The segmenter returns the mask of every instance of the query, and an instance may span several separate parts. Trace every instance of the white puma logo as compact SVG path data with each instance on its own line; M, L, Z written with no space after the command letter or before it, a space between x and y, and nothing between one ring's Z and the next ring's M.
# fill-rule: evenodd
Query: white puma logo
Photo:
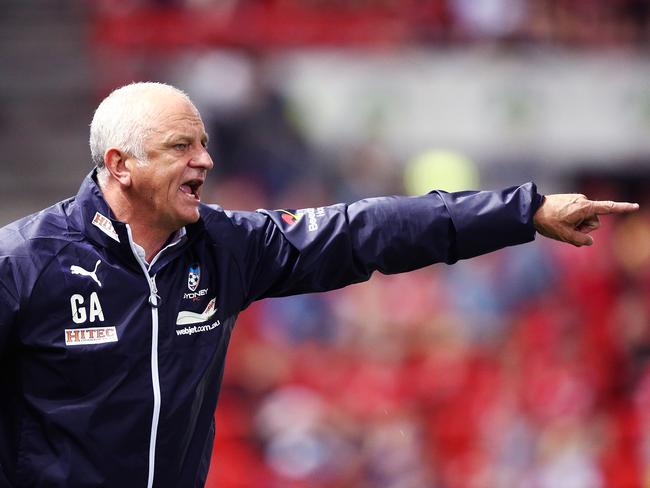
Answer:
M84 269L79 266L73 265L69 268L73 275L74 274L78 275L87 276L91 278L102 288L102 284L99 280L96 274L98 267L102 260L98 260L93 271L91 272Z

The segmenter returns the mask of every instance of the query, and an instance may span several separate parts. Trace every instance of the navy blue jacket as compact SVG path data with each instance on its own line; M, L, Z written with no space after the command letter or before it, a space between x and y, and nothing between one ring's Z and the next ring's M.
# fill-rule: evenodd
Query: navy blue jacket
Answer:
M0 229L0 487L187 487L204 485L213 443L213 414L217 401L228 343L237 315L253 301L266 297L329 290L368 279L375 269L385 273L405 272L437 262L449 263L534 239L532 216L542 201L532 183L498 192L435 192L419 197L386 197L299 211L227 212L216 206L201 206L201 220L177 234L149 265L130 239L130 227L111 218L112 214L92 174L85 179L77 196Z

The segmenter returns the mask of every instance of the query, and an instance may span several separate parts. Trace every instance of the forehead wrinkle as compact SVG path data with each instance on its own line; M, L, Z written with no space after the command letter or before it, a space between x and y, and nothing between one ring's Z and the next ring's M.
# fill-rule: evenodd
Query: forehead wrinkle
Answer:
M193 105L189 104L185 101L172 98L159 103L154 114L149 118L149 131L147 139L148 145L152 144L156 145L169 143L172 139L177 139L181 137L188 137L193 140L197 135L201 139L206 137L204 125L199 113Z
M174 139L184 138L192 140L198 135L199 139L208 138L202 122L200 119L192 120L188 120L181 118L177 123L173 119L171 124L167 123L159 124L153 128L152 132L161 136L163 142L168 142Z
M171 115L173 116L161 117L163 119L158 123L154 129L158 132L177 130L178 127L190 127L194 128L197 127L202 129L204 126L202 120L197 117L190 117L186 115Z
M172 124L184 121L188 121L191 123L196 123L203 124L200 114L194 105L190 103L186 100L175 95L170 96L156 97L147 101L149 101L153 110L151 119L159 126L166 124Z
M196 124L184 124L173 127L166 130L162 129L157 132L163 135L163 140L167 141L176 138L181 138L194 139L198 135L199 139L207 138L207 134L202 124L194 123Z

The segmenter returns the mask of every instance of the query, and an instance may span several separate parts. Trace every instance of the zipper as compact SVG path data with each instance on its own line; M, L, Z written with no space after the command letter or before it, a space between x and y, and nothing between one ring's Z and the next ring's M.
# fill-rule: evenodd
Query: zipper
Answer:
M147 487L152 488L154 475L156 443L158 426L161 406L161 397L158 364L158 309L160 302L160 298L157 292L157 288L154 275L151 279L148 279L150 290L149 302L151 306L152 320L151 366L153 393L154 397L154 401L150 439L149 462L149 469Z
M151 373L153 392L153 409L151 427L149 451L149 462L147 487L152 488L153 484L155 467L155 457L157 434L161 404L161 398L158 365L158 308L160 305L160 298L155 280L155 275L151 278L147 264L140 255L135 247L131 231L130 226L126 225L130 247L144 274L150 289L149 302L151 307L152 325L151 360Z
M151 364L151 372L153 392L153 407L149 451L149 466L148 473L147 488L152 488L154 479L156 443L161 406L161 397L158 362L158 348L159 322L158 309L161 302L161 298L158 294L156 282L156 275L150 276L149 272L158 259L165 251L181 242L182 237L169 244L157 253L149 266L136 248L133 240L130 226L127 223L126 228L130 246L133 254L140 266L149 285L150 293L148 301L151 307L152 323Z

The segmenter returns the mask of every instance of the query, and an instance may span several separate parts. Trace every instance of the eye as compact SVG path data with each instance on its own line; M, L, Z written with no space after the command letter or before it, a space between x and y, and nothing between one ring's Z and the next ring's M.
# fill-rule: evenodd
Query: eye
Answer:
M189 146L189 144L185 143L178 143L173 146L174 148L175 149L179 151L185 151Z

